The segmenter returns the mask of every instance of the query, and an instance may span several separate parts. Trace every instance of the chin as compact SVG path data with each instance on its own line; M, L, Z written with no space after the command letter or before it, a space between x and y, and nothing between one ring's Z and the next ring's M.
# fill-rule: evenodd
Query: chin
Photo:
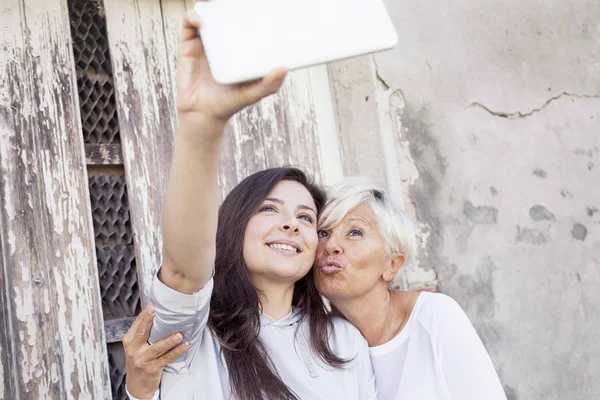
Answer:
M343 288L341 284L342 282L334 277L323 275L325 274L318 274L315 277L315 285L319 293L329 299L334 298L340 297L344 293Z
M283 266L279 265L277 266L269 267L267 273L271 276L273 280L286 281L295 282L306 276L310 269L303 268L296 266Z

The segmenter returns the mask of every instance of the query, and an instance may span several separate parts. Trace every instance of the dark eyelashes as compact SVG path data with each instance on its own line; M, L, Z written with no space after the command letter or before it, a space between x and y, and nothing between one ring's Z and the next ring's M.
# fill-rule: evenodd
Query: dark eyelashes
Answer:
M346 234L349 236L358 236L362 237L364 235L362 231L358 229L352 229ZM325 230L319 230L317 233L318 237L321 238L328 237L329 235L329 233Z
M278 211L276 207L272 205L268 204L259 208L259 212L268 211ZM305 218L306 221L312 223L314 222L314 218L307 214L302 214L297 217L299 218Z
M310 215L306 214L303 214L298 217L300 218L305 217L307 221L308 222L313 223L314 220L313 219Z

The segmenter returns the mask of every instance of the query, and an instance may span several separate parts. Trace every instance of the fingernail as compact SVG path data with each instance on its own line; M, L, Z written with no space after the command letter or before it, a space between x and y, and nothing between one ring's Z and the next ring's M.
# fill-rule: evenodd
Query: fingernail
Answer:
M179 333L177 333L173 338L174 341L176 342L180 342L183 338L183 336Z
M189 342L184 342L182 345L185 347L183 348L188 348L189 346Z
M150 315L154 315L155 311L155 309L154 305L150 305L148 308L148 312Z

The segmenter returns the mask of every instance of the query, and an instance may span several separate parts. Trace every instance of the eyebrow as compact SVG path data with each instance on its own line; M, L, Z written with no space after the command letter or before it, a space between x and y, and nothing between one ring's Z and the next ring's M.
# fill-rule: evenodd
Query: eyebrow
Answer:
M312 211L315 215L317 215L316 211L313 208L306 205L301 204L297 206L297 208L302 209L308 210ZM285 204L286 203L282 200L277 198L266 198L265 201L269 201L281 204Z
M369 227L371 226L370 222L366 218L362 217L359 217L355 218L351 218L346 222L358 222L363 224Z

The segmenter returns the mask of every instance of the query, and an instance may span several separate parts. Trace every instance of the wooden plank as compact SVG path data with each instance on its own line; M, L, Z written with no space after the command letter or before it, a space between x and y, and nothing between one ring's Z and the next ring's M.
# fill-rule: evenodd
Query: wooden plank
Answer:
M172 154L175 122L174 115L174 96L169 58L167 53L160 0L104 0L108 35L115 82L123 157L127 181L129 202L136 249L136 262L143 304L147 303L150 282L161 260L162 249L161 228L162 205Z
M193 7L194 0L162 0L163 26L165 34L165 38L167 49L167 55L169 63L173 93L176 97L176 72L177 48L181 31L183 16L185 12ZM234 168L229 167L235 165L234 152L235 140L232 138L231 129L228 125L224 141L222 146L223 150L223 154L221 164L227 167L221 169L219 176L219 184L220 190L219 197L221 201L232 187L236 185L240 180Z
M318 143L319 162L321 173L322 183L326 185L330 185L339 181L344 175L341 151L339 141L338 132L338 128L331 90L330 83L330 79L327 65L323 64L309 69L309 74L314 107L315 133Z
M0 29L0 239L2 246L2 318L2 360L5 376L0 398L21 399L110 398L109 373L102 326L102 316L94 250L93 232L85 168L68 14L64 0L3 0L0 12L3 23Z
M116 342L121 341L124 335L133 323L135 321L135 317L127 317L118 319L105 321L104 329L107 343L112 343Z
M369 176L382 186L387 187L387 167L383 149L382 134L378 104L378 91L376 72L372 56L362 56L329 64L329 74L331 82L333 101L339 129L339 139L345 175L362 175Z
M173 93L176 94L176 71L177 47L182 26L183 17L185 12L193 7L194 0L161 0L162 12L163 28L164 32L168 63L169 63L169 72L171 76L171 81L173 85Z
M12 366L17 364L15 352L16 348L13 344L13 331L10 298L6 284L4 262L2 262L2 270L0 274L0 369L0 399L8 399L10 393L17 393L17 380L11 375ZM5 246L0 246L0 260L4 260L3 247ZM0 229L0 244L4 242ZM0 56L3 54L0 51Z
M323 181L322 151L319 140L324 136L324 132L336 132L335 121L326 72L322 66L308 69L303 69L290 72L283 87L279 93L265 99L258 104L247 108L236 115L230 122L228 136L225 141L220 167L220 181L222 193L226 193L242 179L252 173L269 167L292 166L299 167L315 177L319 181ZM327 168L332 172L342 170L334 168ZM332 153L337 153L338 149L331 149Z
M122 149L120 144L85 144L85 150L86 164L89 166L118 166L123 164Z

